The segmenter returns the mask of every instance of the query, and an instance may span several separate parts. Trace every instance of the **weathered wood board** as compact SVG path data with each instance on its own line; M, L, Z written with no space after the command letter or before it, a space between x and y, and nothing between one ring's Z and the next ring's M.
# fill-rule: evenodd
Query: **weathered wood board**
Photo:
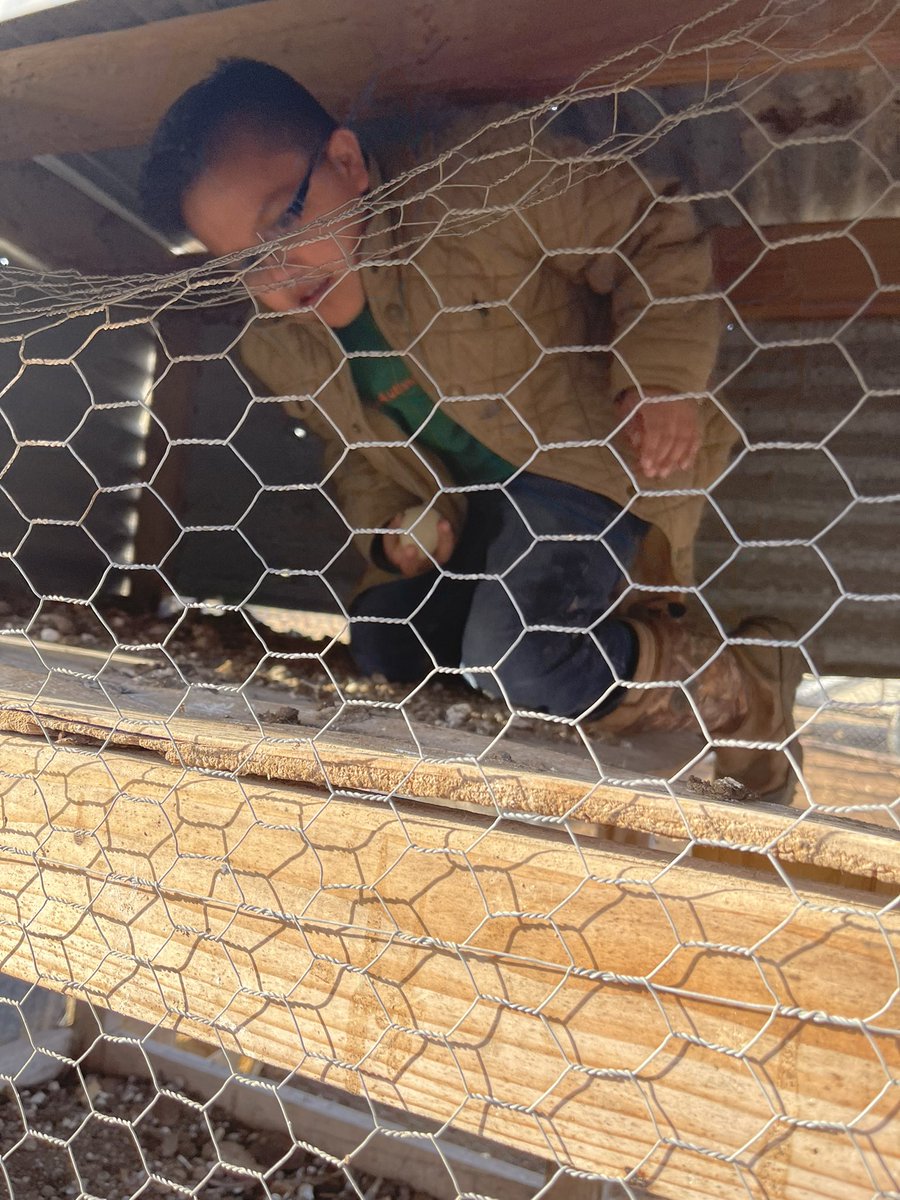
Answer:
M894 316L900 315L900 220L874 219L840 225L828 222L763 227L759 234L749 227L714 229L712 239L716 281L739 316L749 322L771 320L824 320Z
M896 1133L898 1046L897 914L852 891L793 887L775 878L603 843L393 800L171 765L146 752L48 744L44 737L8 735L0 751L0 969L363 1095L385 1118L399 1110L582 1170L643 1184L674 1200L729 1200L741 1190L782 1200L860 1200L897 1187L900 1157Z
M265 0L259 3L3 51L0 60L0 160L142 144L167 106L220 59L240 55L262 58L303 78L305 84L343 119L363 102L368 113L420 103L423 97L450 96L461 102L544 97L569 86L585 71L587 85L663 85L752 78L790 62L792 69L858 67L880 63L890 70L900 60L900 30L890 19L892 0L843 0L840 5L813 5L797 15L773 13L766 0L739 0L724 7L702 0L675 0L665 5L623 5L617 0L571 0L562 20L541 0L518 0L512 8L472 2L445 4L431 0L412 6L396 0L361 5L354 0L307 0L300 9L295 0Z
M615 744L597 739L567 753L515 740L515 735L493 740L435 726L411 725L398 709L348 705L336 716L324 717L313 704L265 689L151 686L134 678L135 654L103 656L67 647L33 647L23 640L17 646L7 641L0 653L0 729L49 737L86 739L98 746L146 749L177 765L241 776L256 776L360 795L374 794L418 799L551 825L565 818L645 835L751 851L790 867L823 869L855 877L859 886L900 886L900 832L855 821L846 813L832 818L799 796L794 807L757 803L735 805L691 794L686 781L667 783L703 754L700 738L659 738ZM270 725L264 717L273 704L286 699L295 707L299 724Z

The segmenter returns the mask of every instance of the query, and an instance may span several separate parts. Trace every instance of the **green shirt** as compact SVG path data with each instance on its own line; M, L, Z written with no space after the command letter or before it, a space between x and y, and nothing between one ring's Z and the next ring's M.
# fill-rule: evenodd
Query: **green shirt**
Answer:
M350 325L333 330L349 357L352 377L363 402L378 405L416 442L428 448L441 458L457 484L491 483L503 481L513 473L514 467L489 449L443 412L414 380L403 357L391 349L367 307ZM374 351L383 356L370 356Z

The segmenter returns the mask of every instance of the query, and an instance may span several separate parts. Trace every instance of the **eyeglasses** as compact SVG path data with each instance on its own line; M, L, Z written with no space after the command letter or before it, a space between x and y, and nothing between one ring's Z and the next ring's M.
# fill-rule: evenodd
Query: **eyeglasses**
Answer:
M290 202L275 222L267 228L258 230L256 235L260 243L268 243L277 241L301 227L302 223L300 219L305 207L313 174L319 165L328 145L327 137L314 152ZM233 266L245 279L251 272L264 271L270 268L278 252L260 247L258 250L246 252Z
M318 166L328 141L322 143L311 158L291 201L273 225L264 230L260 230L258 235L262 241L273 241L293 231L297 226L306 203L313 174Z

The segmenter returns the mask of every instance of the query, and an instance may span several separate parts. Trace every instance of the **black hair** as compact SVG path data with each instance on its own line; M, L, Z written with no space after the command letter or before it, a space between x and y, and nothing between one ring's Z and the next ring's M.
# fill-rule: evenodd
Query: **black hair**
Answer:
M229 135L246 127L272 144L294 146L310 154L322 147L338 124L309 91L288 74L265 62L244 58L222 60L211 74L190 88L173 103L156 129L142 170L139 187L142 204L149 221L168 233L184 232L182 199L189 188L215 159Z

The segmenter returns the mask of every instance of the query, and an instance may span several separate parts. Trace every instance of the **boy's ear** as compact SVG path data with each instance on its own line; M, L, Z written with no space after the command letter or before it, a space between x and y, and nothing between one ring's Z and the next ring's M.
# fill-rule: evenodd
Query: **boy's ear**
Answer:
M370 181L366 160L358 139L352 131L346 128L340 127L332 133L327 144L326 155L333 169L338 172L357 195L362 195L368 190Z

